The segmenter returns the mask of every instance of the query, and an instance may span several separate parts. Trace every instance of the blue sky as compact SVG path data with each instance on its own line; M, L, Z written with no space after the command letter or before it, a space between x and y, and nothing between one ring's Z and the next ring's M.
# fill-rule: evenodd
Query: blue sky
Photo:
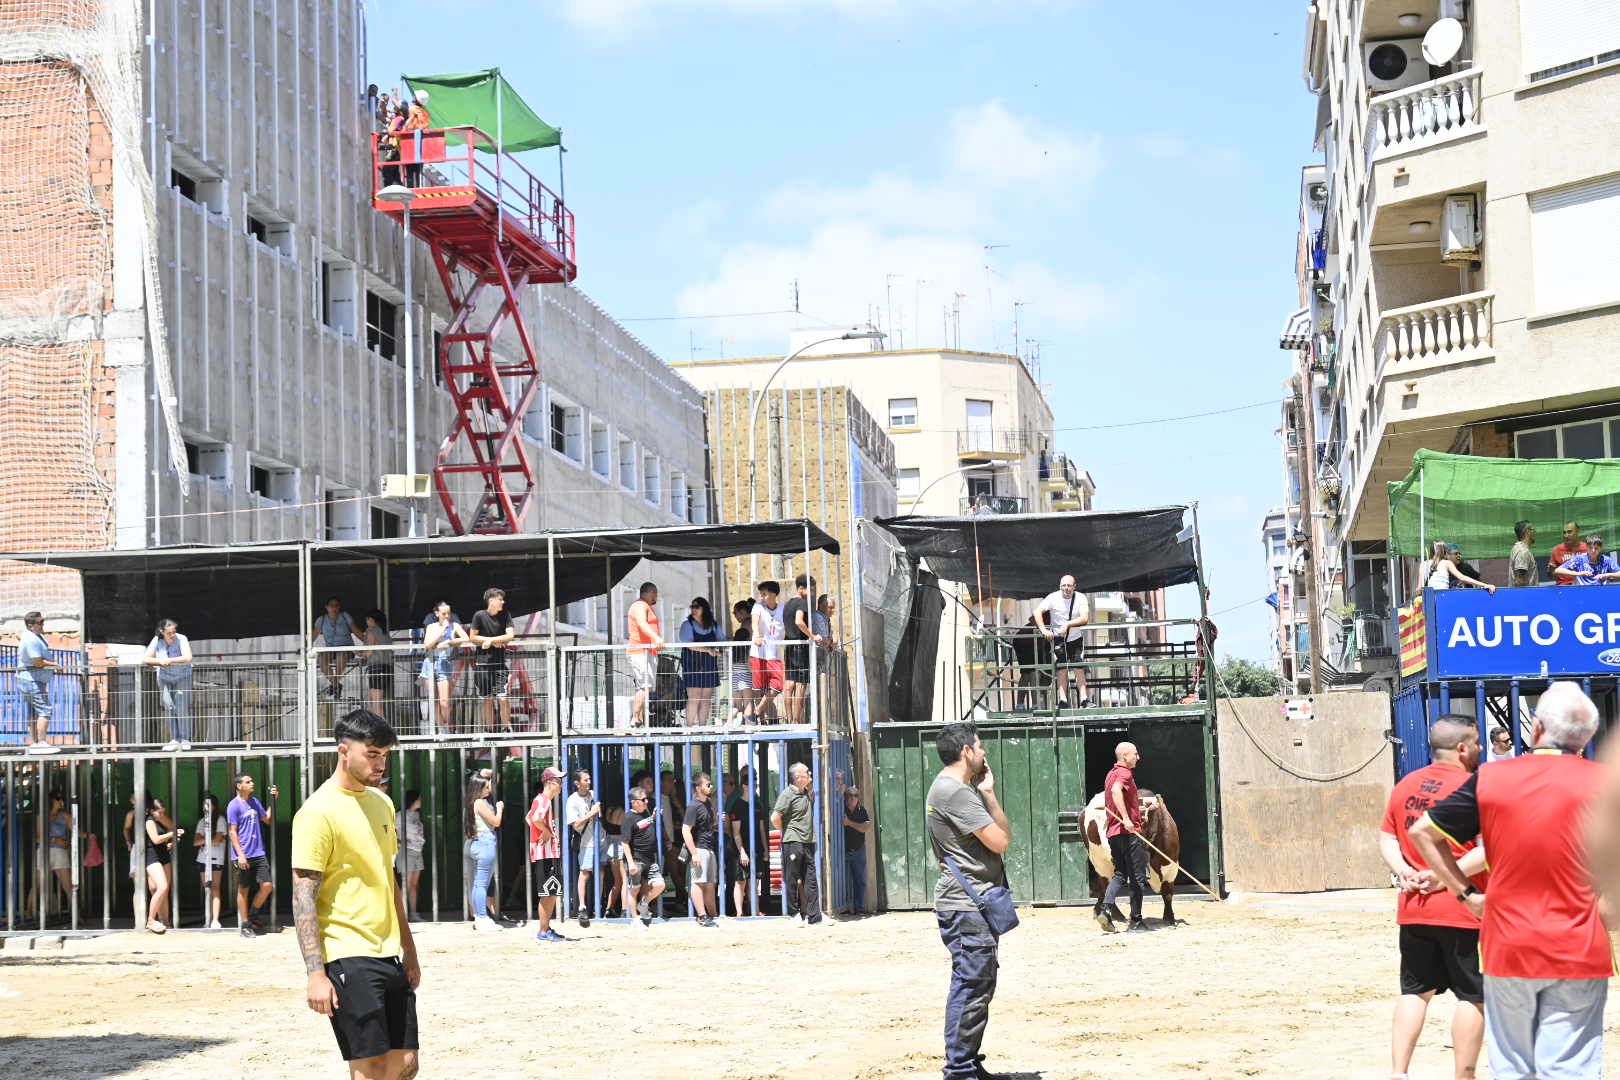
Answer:
M623 0L437 4L393 1L369 6L371 77L387 86L399 72L465 71L497 65L540 114L566 132L568 200L578 217L582 287L665 358L781 352L795 316L707 317L791 309L795 279L805 320L854 324L874 313L903 345L942 345L945 309L961 297L961 344L1011 351L1014 301L1019 301L1019 337L1040 342L1040 374L1056 417L1058 445L1091 471L1107 509L1198 500L1214 609L1222 614L1221 650L1263 659L1269 615L1258 526L1283 489L1275 430L1286 361L1276 337L1294 303L1293 261L1299 166L1309 161L1313 104L1300 79L1302 7L1249 0L1231 4L971 3L956 0ZM1203 419L1111 429L1101 426L1257 404L1267 405ZM555 178L555 153L537 150L533 167L549 183Z

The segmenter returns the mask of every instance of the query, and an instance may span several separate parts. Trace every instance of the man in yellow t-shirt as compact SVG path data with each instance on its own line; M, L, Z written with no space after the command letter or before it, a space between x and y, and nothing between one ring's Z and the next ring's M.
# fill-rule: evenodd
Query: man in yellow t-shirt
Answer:
M358 708L341 718L334 727L338 758L333 775L300 808L293 820L294 922L308 977L307 1002L315 1012L328 1017L352 1078L410 1080L419 1071L415 992L420 980L420 968L403 901L392 870L398 845L394 805L376 786L383 779L396 735L384 717Z

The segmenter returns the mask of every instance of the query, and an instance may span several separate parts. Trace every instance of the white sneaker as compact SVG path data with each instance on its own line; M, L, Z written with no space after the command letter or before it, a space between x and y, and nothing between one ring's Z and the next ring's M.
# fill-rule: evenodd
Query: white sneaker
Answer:
M490 918L485 917L474 920L474 930L480 932L498 932L501 928Z
M190 751L192 748L192 744L188 741L181 741L179 749L183 751Z
M221 923L216 920L209 923L207 929L218 930L223 928Z
M50 755L60 752L55 745L46 743L33 743L28 746L25 752L32 755Z
M172 740L163 745L160 750L163 752L174 752L179 750L181 745L178 741Z
M150 920L147 925L147 931L160 935L165 933L167 928L164 924L156 920Z
M793 918L793 925L797 928L802 928L808 925L807 921L802 914L796 914Z

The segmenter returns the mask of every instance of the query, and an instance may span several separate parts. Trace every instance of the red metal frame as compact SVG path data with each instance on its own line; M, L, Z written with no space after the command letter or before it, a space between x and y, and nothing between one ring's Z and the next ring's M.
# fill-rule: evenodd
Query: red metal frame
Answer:
M401 140L397 162L380 158L383 135L373 135L373 205L378 211L403 217L403 206L374 197L381 187L408 179L410 168L421 168L411 209L412 234L427 243L451 308L451 320L435 360L458 413L439 449L433 471L434 487L456 534L520 532L534 494L534 471L518 433L539 386L539 355L523 318L519 291L524 285L572 281L576 275L574 217L555 194L506 153L480 155L474 145L493 141L475 126L407 133ZM479 475L483 489L469 521L458 511L450 480L464 475ZM493 349L496 336L509 321L522 350L518 360L501 362ZM481 298L493 289L499 301L481 327L471 324Z

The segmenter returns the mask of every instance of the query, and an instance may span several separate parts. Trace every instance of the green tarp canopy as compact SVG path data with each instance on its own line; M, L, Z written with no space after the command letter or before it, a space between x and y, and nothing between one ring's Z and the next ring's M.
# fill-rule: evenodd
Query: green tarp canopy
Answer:
M492 139L478 142L478 149L512 152L561 145L561 131L543 121L508 84L497 68L462 74L402 76L412 91L425 90L429 95L427 106L435 129L472 125L487 133Z
M1401 481L1388 484L1391 552L1420 558L1428 556L1427 546L1440 539L1460 547L1468 559L1507 557L1514 542L1514 523L1528 519L1537 530L1536 554L1543 556L1559 539L1564 522L1576 521L1584 534L1597 531L1614 544L1620 537L1620 459L1519 459L1456 455L1421 449L1415 453L1412 471Z

